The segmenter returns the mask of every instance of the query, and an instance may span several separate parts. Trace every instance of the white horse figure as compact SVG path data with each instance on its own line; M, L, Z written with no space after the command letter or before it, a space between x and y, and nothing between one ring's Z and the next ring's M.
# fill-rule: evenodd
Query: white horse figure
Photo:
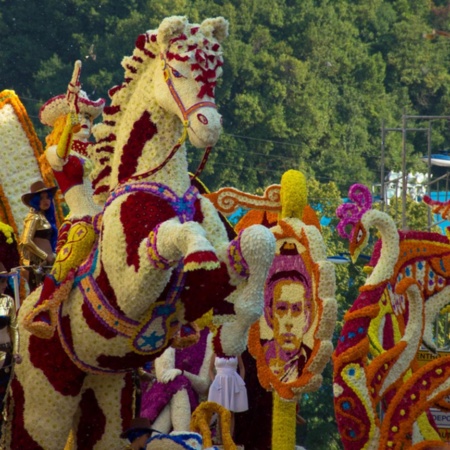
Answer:
M240 354L246 346L248 329L262 313L264 283L274 252L274 237L265 227L257 226L247 229L230 242L225 227L211 203L192 185L188 172L184 139L186 132L195 147L207 147L215 144L221 131L221 119L214 102L214 88L223 63L220 43L227 35L228 24L223 18L207 19L201 25L190 24L183 16L164 19L158 29L139 36L132 56L124 59L125 81L110 91L111 105L105 109L102 122L95 131L93 183L98 197L106 199L102 215L93 222L98 232L98 244L71 279L61 285L50 312L57 322L57 330L49 340L30 334L22 325L20 333L23 363L17 368L9 404L10 419L5 434L7 448L62 450L72 429L76 449L121 449L125 443L118 437L132 419L132 391L131 370L160 355L169 344L182 323L194 321L212 308L221 326L213 341L215 354ZM25 300L19 315L19 323L23 323L39 297L39 290Z

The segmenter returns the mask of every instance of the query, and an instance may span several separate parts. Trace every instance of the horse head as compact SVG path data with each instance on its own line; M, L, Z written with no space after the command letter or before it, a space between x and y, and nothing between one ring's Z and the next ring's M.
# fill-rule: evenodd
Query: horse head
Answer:
M220 43L228 34L228 22L223 18L207 19L199 25L190 25L185 17L171 17L163 21L157 31L156 39L159 49L160 68L155 70L154 80L155 98L160 107L176 115L183 123L187 129L190 141L195 147L205 147L214 145L218 140L222 127L221 115L217 111L215 101L215 91L216 83L222 72L223 61Z
M103 111L103 123L94 127L93 132L97 142L89 154L95 165L91 176L97 202L102 203L116 186L137 179L149 179L156 173L161 180L173 179L173 173L188 173L182 144L187 136L195 147L211 147L217 142L222 128L221 117L217 110L214 99L216 82L222 71L223 61L220 42L228 35L228 22L222 18L208 19L199 25L189 23L185 17L174 16L164 20L158 29L148 31L138 36L133 54L121 60L125 71L124 81L110 90L111 105ZM178 151L178 158L173 157Z

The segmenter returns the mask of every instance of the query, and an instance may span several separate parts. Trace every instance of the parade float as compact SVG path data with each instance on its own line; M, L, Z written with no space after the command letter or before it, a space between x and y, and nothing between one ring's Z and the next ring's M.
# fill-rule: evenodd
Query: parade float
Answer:
M0 93L0 141L1 153L0 176L0 221L12 227L17 237L21 234L24 221L29 209L21 200L21 196L28 191L32 180L43 179L48 186L56 184L54 178L43 156L44 150L31 121L21 101L14 91L5 90ZM56 202L57 220L61 223L63 218L62 201L58 196Z
M334 370L334 398L335 413L342 442L346 450L424 449L448 449L448 444L440 439L430 408L437 405L448 411L448 405L444 398L450 393L450 357L430 358L429 362L419 366L416 356L422 343L432 352L436 353L436 345L433 339L433 328L438 314L448 304L449 282L450 243L447 237L437 233L409 231L398 231L393 220L388 214L372 208L372 194L365 186L356 184L349 189L349 201L338 208L337 215L340 219L338 230L341 236L350 240L350 252L354 261L368 243L371 227L376 228L380 235L369 265L370 274L353 305L344 317L345 321L333 356Z
M71 431L74 448L121 449L125 444L119 437L133 415L131 370L159 356L170 344L181 324L191 322L213 309L218 330L212 341L216 355L239 354L246 348L248 329L262 314L264 284L274 253L274 237L268 229L258 225L248 228L230 242L214 206L192 185L187 169L185 138L198 147L211 147L220 136L221 124L214 100L214 88L223 63L220 43L227 35L228 23L222 18L208 19L198 25L188 23L184 17L171 17L163 21L158 29L138 36L133 54L122 61L125 72L124 82L109 91L111 101L94 133L97 141L90 154L95 166L93 173L96 198L103 202L103 211L94 221L97 239L86 261L75 271L70 272L48 304L57 330L50 336L39 337L27 331L24 321L39 300L39 288L25 300L20 310L19 321L23 363L17 368L8 405L8 427L4 435L7 448L63 449Z
M233 188L223 188L208 196L219 211L230 214L243 205L250 210L236 225L236 232L243 233L251 224L262 223L270 229L276 239L276 253L267 278L264 297L264 314L251 328L249 336L249 351L256 360L258 380L263 389L272 393L271 449L290 450L295 449L297 405L302 394L316 391L321 386L323 369L330 359L333 348L331 340L335 327L337 306L335 298L335 277L333 264L327 260L325 244L321 234L319 222L315 213L308 204L306 179L301 172L290 170L282 175L281 184L268 187L262 197L241 192Z
M6 423L2 437L5 449L122 449L126 443L119 436L135 414L132 372L155 360L157 383L152 394L160 400L148 414L163 433L153 435L148 449L214 448L210 428L213 414L218 414L222 423L222 442L224 450L235 450L228 411L210 402L197 403L208 385L207 369L211 355L239 355L248 347L255 364L259 387L271 394L271 449L294 450L297 407L302 394L316 391L322 383L322 372L331 356L336 314L334 267L328 259L318 220L308 203L306 179L299 171L287 171L278 185L269 186L261 197L230 188L207 194L197 178L222 128L213 93L223 64L221 42L227 37L228 25L224 18L208 19L200 24L190 24L183 16L166 18L157 29L138 36L133 54L123 59L124 81L109 91L110 101L94 131L95 141L86 155L92 161L94 196L103 211L93 219L95 238L86 260L63 280L59 289L46 302L55 331L50 335L32 334L27 321L39 300L40 289L26 299L19 314L22 364L16 366L5 415ZM341 439L346 450L431 449L449 448L439 437L430 409L435 406L450 411L450 356L444 356L419 365L416 357L422 343L434 356L433 327L438 313L448 306L449 238L436 233L398 231L390 216L372 208L370 191L360 184L350 189L348 202L339 207L339 234L350 241L350 253L355 260L367 243L372 226L381 234L369 264L370 274L345 319L334 355L334 407ZM55 180L25 109L13 91L0 92L0 138L2 157L0 168L0 229L6 238L19 235L27 209L19 200L34 178L53 186ZM195 146L207 149L196 175L188 174L185 142L187 138ZM218 213L231 214L240 206L250 210L232 231ZM208 326L180 345L181 326L190 327L207 317ZM428 201L434 210L448 215L449 204ZM58 220L62 223L62 198L57 197Z

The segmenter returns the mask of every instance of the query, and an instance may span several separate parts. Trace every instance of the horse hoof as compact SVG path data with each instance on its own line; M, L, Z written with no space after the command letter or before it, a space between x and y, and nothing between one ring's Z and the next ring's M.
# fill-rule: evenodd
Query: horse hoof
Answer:
M24 327L32 334L39 338L46 339L51 339L55 332L55 326L43 321L35 320Z
M184 271L187 272L199 270L214 270L220 267L220 262L217 257L215 253L211 251L199 251L187 255L184 259Z

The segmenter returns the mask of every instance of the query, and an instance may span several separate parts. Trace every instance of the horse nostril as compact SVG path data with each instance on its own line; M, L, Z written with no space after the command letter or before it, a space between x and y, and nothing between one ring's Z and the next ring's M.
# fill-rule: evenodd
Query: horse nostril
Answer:
M198 119L202 124L206 125L208 124L208 120L204 115L199 113L198 115L197 113L197 117Z

